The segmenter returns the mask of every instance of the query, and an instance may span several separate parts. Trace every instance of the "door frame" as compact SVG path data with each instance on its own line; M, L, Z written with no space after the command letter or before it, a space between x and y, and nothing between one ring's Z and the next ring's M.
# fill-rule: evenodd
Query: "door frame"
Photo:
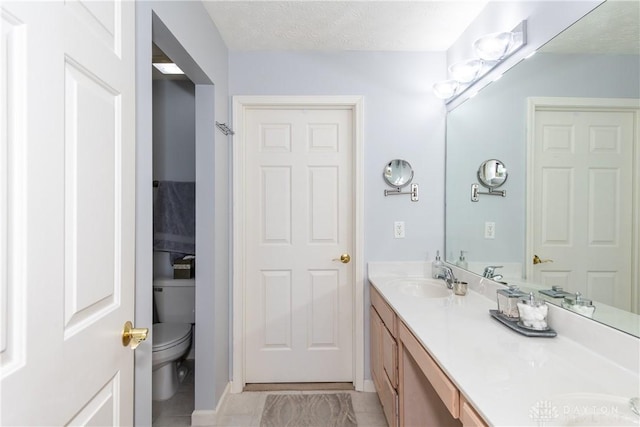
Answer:
M532 97L527 99L527 138L526 181L525 263L525 272L527 279L533 276L533 265L529 262L534 256L532 237L535 233L532 215L533 201L531 196L533 192L533 178L535 131L535 119L537 111L547 109L556 110L601 112L614 111L627 111L635 113L634 145L633 159L632 198L632 261L635 261L631 267L632 277L632 283L640 283L640 264L637 260L640 256L640 120L640 99L628 98L587 98L565 97ZM632 287L631 304L631 310L635 313L640 313L640 287Z
M354 329L353 340L353 383L356 390L364 390L364 232L364 200L363 183L364 177L363 134L363 96L233 96L233 128L235 132L233 140L233 262L233 278L232 282L233 306L232 361L233 365L231 393L241 393L246 383L245 376L245 272L245 219L247 214L244 202L246 193L245 176L245 134L244 129L247 109L254 108L349 108L353 112L354 152L352 165L354 173L353 190L354 197L353 238L354 245L352 254L353 270L353 317L352 324Z

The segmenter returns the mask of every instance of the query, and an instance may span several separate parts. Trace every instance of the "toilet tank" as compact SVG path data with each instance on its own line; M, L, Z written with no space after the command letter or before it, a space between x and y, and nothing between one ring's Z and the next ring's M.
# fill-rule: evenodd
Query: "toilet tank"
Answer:
M167 322L186 323L195 323L195 279L183 279L159 278L153 280L154 294L154 300L159 322L163 323Z

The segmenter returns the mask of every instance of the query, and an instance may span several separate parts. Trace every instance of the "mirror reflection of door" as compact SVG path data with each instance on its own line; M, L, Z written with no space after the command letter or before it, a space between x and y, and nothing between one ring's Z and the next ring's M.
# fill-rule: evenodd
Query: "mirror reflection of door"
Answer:
M627 310L634 310L632 272L634 267L632 230L633 210L633 192L634 146L635 111L610 108L566 108L558 107L536 109L534 120L533 161L531 202L533 227L536 232L528 236L528 247L532 249L531 260L534 254L553 261L528 266L536 283L541 283L549 287L557 285L572 293L579 291L596 301Z

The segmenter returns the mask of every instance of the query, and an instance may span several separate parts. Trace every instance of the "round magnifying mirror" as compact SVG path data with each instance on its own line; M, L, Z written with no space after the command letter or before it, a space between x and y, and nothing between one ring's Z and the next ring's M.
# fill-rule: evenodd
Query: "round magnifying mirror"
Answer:
M407 161L400 159L394 159L385 166L383 173L383 178L387 184L393 187L401 188L407 186L412 181L414 173L411 166Z
M496 159L491 159L483 162L478 169L477 176L480 184L489 189L494 189L503 185L507 179L508 175L505 165L500 161Z

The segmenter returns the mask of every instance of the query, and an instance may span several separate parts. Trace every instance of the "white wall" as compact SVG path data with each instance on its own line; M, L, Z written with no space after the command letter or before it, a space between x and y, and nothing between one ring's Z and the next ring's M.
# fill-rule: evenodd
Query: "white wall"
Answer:
M136 1L137 101L137 144L136 303L136 325L151 325L152 321L152 151L153 130L152 119L151 45L152 40L183 69L196 86L196 194L197 200L196 219L198 225L196 241L199 260L196 282L196 335L196 360L195 403L196 411L213 411L229 381L229 285L230 281L229 258L230 198L229 187L229 138L215 131L215 121L228 122L228 50L201 2L193 1ZM151 425L151 349L148 345L139 347L136 353L135 425Z
M467 101L448 114L447 123L447 260L455 260L460 250L469 250L467 260L471 262L513 262L524 263L525 240L527 97L571 97L640 98L640 57L636 55L565 55L540 53L509 70L502 79L488 86L476 97ZM497 158L503 161L509 170L509 178L502 188L507 191L507 197L480 196L480 202L470 202L470 185L477 181L476 172L481 162L490 158ZM496 239L484 240L484 221L496 221Z

